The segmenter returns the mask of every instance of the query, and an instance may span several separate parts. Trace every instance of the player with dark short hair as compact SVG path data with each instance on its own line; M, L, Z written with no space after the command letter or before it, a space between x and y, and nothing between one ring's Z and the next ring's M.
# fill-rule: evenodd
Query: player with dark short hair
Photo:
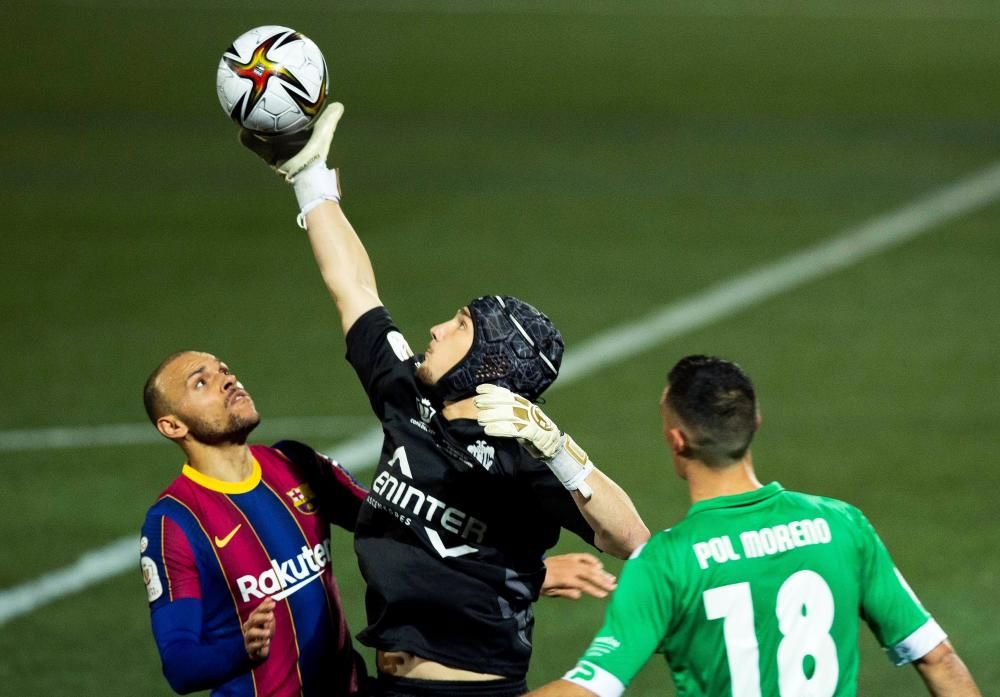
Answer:
M678 476L687 482L692 505L686 517L672 528L656 534L627 562L601 628L575 668L559 680L528 694L540 697L618 697L655 652L665 656L679 694L695 697L853 697L857 692L859 617L864 619L896 665L913 664L935 697L979 697L979 690L942 630L918 601L865 516L851 505L834 499L788 491L775 481L763 486L756 477L749 447L760 422L753 383L735 363L708 356L687 356L671 369L660 405L664 432Z
M352 531L367 490L336 463L299 442L283 441L272 447L246 444L248 437L261 420L253 400L224 362L204 352L184 351L170 355L148 378L142 394L148 417L161 434L179 445L187 459L182 471L147 512L140 542L140 564L147 592L153 632L168 682L179 693L210 689L213 695L274 697L306 695L342 696L357 694L365 675L364 664L353 648L343 615L330 552L330 524Z
M749 448L758 426L758 418L754 388L748 376L735 364L704 356L689 356L678 362L668 375L669 390L665 394L666 405L686 426L688 438L684 441L682 455L688 459L695 459L714 467L724 467L743 458Z
M453 316L431 328L429 345L423 355L415 355L380 300L369 255L341 209L337 174L324 164L343 106L331 103L309 133L268 139L244 130L240 139L292 183L300 209L299 222L306 230L323 279L337 305L346 339L348 357L385 432L380 461L357 523L354 545L367 586L366 604L368 623L357 638L377 650L377 695L475 695L504 697L522 694L532 648L532 605L543 588L545 554L566 528L606 552L625 558L649 536L627 495L559 433L547 432L544 447L531 452L515 439L523 402L530 405L557 378L564 340L548 317L530 304L509 295L482 295L461 306ZM498 412L498 423L485 430L477 421L474 400L480 383L496 383L487 397Z

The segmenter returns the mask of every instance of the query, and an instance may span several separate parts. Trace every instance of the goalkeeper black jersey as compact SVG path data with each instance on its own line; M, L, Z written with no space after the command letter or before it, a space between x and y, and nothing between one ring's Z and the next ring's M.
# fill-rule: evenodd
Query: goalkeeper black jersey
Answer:
M595 536L569 495L545 464L531 457L515 440L488 437L474 419L446 420L436 412L415 375L416 359L385 309L379 306L359 318L347 334L347 358L356 371L384 430L384 440L377 471L356 525L355 548L366 584L367 627L357 636L362 643L378 649L407 652L457 668L518 678L527 674L533 624L531 605L538 597L545 573L543 556L558 540L561 528L568 528L592 545Z

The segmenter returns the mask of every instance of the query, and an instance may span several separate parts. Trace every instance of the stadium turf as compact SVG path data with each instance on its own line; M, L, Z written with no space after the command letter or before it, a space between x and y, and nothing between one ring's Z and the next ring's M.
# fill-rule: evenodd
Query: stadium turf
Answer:
M815 2L413 2L272 3L46 0L7 11L7 34L18 47L5 74L0 210L4 252L0 264L0 431L142 422L139 388L161 357L185 346L212 351L232 364L266 416L366 416L366 400L344 360L339 325L294 219L294 199L277 178L239 146L214 94L214 65L231 38L257 24L286 23L313 37L327 55L332 94L347 105L332 159L342 170L344 205L374 259L381 295L416 348L423 346L428 327L483 291L515 293L545 309L562 328L569 345L895 209L993 163L1000 155L998 72L1000 16L990 3ZM951 637L987 694L1000 686L996 501L1000 409L996 346L1000 344L1000 207L993 205L938 226L919 239L591 374L552 394L546 409L630 492L651 529L669 527L687 508L659 435L656 404L666 369L685 352L713 352L738 360L757 380L765 421L753 453L762 479L851 501L867 512L911 584ZM73 562L80 554L137 532L147 506L179 469L179 451L160 444L0 451L0 593ZM149 630L143 585L137 568L0 625L0 692L13 695L168 695ZM573 663L600 623L602 602L540 601L530 683L556 678ZM919 694L914 670L892 668L863 629L861 695ZM363 624L362 590L347 534L335 534L335 558L351 626ZM674 694L662 662L654 659L635 682L636 695ZM306 439L336 455L338 438L316 434ZM559 550L583 549L566 534Z

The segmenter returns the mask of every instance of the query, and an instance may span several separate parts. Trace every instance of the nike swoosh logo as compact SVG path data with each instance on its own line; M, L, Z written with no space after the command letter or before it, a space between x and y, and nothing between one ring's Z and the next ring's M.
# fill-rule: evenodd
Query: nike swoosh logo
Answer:
M220 539L217 535L214 539L215 544L219 549L224 548L239 530L243 524L238 524L234 529L223 538Z

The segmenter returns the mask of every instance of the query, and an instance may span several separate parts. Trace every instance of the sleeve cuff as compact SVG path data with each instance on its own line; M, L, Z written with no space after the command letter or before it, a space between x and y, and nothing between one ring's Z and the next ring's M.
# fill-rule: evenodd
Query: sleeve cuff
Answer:
M564 675L562 679L586 689L599 697L619 697L625 692L625 685L615 676L611 673L588 661L580 660L576 667Z
M919 628L896 645L887 649L890 660L897 666L905 665L921 658L947 639L947 635L932 617Z

